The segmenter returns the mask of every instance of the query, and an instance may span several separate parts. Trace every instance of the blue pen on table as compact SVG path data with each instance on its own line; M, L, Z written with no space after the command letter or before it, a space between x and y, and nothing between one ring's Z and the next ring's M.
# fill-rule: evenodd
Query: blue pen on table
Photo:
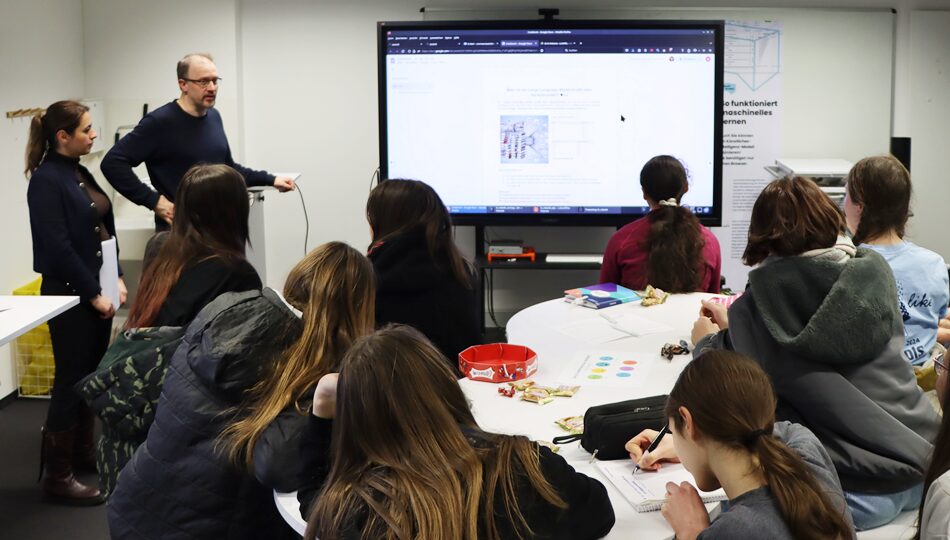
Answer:
M651 443L641 458L642 459L648 454L656 449L664 436L669 432L669 428L667 424L660 430L658 434ZM634 470L634 474L640 470L639 464L637 464Z

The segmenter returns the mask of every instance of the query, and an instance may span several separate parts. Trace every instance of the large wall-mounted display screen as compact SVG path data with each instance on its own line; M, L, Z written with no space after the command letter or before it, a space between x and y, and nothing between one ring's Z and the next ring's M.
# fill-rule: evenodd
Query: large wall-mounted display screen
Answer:
M722 21L499 21L477 22L378 23L380 144L382 178L413 178L432 185L450 210L455 224L536 224L621 225L645 214L648 210L639 183L639 170L649 158L664 153L680 158L690 173L690 189L683 199L706 225L721 224L723 25Z

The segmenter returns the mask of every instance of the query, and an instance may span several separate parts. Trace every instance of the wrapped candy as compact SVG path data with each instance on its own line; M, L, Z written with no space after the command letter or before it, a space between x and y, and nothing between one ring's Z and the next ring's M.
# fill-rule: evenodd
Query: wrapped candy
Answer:
M647 285L646 289L641 293L639 293L642 299L641 306L647 307L664 303L668 299L669 294L662 290L654 287L651 285Z
M573 416L571 417L566 417L555 421L556 425L557 425L566 431L572 434L582 434L584 426L584 416Z

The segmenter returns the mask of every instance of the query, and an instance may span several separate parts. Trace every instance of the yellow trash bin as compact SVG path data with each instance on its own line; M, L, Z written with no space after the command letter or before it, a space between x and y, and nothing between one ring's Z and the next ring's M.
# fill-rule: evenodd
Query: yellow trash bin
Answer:
M48 324L43 324L25 333L15 340L13 349L18 379L19 395L30 397L48 397L52 388L55 371L55 366ZM14 295L40 295L41 277L34 281L12 291Z

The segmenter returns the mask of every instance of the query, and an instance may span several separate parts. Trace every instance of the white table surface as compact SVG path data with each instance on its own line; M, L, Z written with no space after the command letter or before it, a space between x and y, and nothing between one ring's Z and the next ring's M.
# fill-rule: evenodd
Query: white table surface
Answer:
M22 296L0 295L0 346L10 341L72 307L79 304L79 296Z
M569 304L560 299L544 302L522 310L509 320L506 329L509 343L529 346L538 354L539 370L531 379L542 385L555 385L561 382L564 368L577 355L587 351L609 350L628 353L634 357L652 363L642 383L636 387L585 385L572 398L558 398L544 406L500 396L497 384L461 379L460 384L469 399L477 422L486 431L523 435L535 440L547 441L566 433L553 423L559 418L581 415L591 406L648 396L667 394L692 355L674 356L670 362L659 355L662 345L690 339L692 326L699 312L701 299L716 296L705 292L671 296L665 304L645 308L638 304L627 304L596 310ZM577 470L600 480L606 487L616 514L616 524L606 539L668 539L674 534L659 512L638 513L590 462L590 455L577 442L561 446L559 453ZM629 312L669 326L671 331L640 337L629 337L602 344L589 344L560 332L558 328L566 323L599 317L601 312L616 315ZM907 533L917 514L906 511L891 525L858 534L860 540L890 540L912 537ZM296 494L275 494L275 500L282 516L302 535L306 524L300 517Z

